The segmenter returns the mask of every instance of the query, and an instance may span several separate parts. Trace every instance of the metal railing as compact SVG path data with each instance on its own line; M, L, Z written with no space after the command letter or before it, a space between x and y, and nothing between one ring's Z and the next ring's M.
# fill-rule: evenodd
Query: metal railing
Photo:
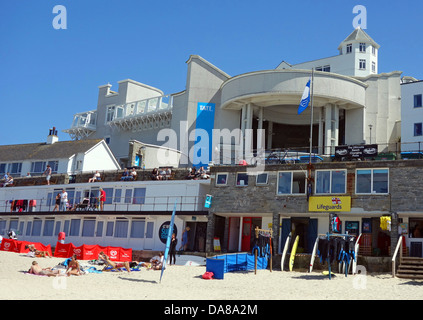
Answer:
M103 205L103 210L101 210L101 206L98 198L91 198L79 201L75 199L69 199L68 205L66 210L62 210L61 206L55 204L55 199L50 200L46 199L7 200L1 201L0 208L0 212L14 214L43 212L72 213L95 212L93 211L106 212L133 212L160 211L162 212L173 211L176 202L176 211L204 211L205 196L165 196L143 197L118 197L108 196L107 200ZM35 200L36 206L30 204L34 204Z
M396 261L399 249L400 251L400 261L401 261L403 254L403 246L402 244L403 236L400 236L397 244L396 247L395 251L392 258L392 276L395 277L396 273Z

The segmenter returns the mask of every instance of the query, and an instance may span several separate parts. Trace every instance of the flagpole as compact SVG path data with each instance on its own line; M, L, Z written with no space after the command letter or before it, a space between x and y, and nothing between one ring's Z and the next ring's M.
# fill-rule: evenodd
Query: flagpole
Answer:
M309 159L309 163L311 166L312 158L312 145L313 127L313 99L314 81L314 68L312 68L312 72L311 89L311 108L310 127L310 150Z

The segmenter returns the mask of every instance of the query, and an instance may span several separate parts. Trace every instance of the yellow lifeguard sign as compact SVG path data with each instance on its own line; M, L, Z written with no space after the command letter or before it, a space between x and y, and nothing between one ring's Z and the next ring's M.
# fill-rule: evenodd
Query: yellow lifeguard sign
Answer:
M320 197L316 196L311 196L309 199L309 211L314 212L347 212L351 211L351 196L324 196Z

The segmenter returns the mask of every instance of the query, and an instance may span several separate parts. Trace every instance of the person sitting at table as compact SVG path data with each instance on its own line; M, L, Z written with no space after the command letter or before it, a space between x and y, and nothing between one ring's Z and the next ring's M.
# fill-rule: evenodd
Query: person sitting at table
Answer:
M159 173L157 168L154 168L151 174L151 179L154 180L160 180Z

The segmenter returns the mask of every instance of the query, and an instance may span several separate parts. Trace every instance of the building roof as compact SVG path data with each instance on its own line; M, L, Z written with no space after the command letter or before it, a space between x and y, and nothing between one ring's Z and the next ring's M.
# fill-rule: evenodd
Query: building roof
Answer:
M343 40L338 48L339 50L345 42L362 42L369 43L377 49L379 49L380 45L375 42L364 30L359 27L358 26L344 41Z
M22 161L31 160L45 160L69 158L78 153L82 153L86 152L103 140L101 139L93 139L89 140L65 141L52 144L42 143L21 144L13 145L6 145L0 146L0 162Z

